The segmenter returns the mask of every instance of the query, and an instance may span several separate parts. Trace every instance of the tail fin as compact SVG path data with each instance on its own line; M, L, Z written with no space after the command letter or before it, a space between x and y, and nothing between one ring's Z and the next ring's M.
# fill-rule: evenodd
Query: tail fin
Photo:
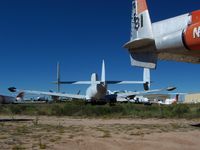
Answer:
M144 84L144 88L145 90L149 90L150 88L150 82L151 84L150 77L150 69L144 68L143 77Z
M105 63L103 59L102 63L102 67L101 78L101 82L105 83L106 81L105 77L106 78L105 65Z
M60 63L58 61L57 66L57 92L60 92Z
M128 49L131 54L131 63L133 66L137 66L147 68L153 68L153 70L156 66L157 60L157 55L155 52L155 41L153 37L153 34L152 25L148 9L147 5L146 0L133 0L132 5L133 8L131 26L131 37L129 42L124 45L124 47Z
M90 84L96 84L98 80L98 75L95 73L94 72L91 76L91 80Z
M151 38L149 39L153 38L153 35L151 21L147 5L146 0L133 0L132 4L133 10L132 14L131 35L131 41L135 40L136 39Z

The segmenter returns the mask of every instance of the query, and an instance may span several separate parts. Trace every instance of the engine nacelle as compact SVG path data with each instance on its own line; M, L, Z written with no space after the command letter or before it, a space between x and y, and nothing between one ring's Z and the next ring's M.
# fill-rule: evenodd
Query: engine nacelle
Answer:
M184 34L184 38L185 46L190 50L200 50L200 10L196 11L195 11L191 13L191 21L190 25L186 28Z
M158 38L156 40L156 48L160 51L164 51L166 50L168 52L174 52L174 50L181 52L187 51L187 50L184 45L184 43L182 39L182 37L183 31L181 30L174 32Z
M199 11L195 11L189 14L190 21L188 22L188 26L183 30L179 30L158 38L156 40L156 46L158 50L162 50L163 51L167 50L167 52L174 52L175 49L177 53L178 52L186 52L187 50L200 51L200 9Z
M189 50L200 50L200 22L198 23L196 23L191 25L185 30L184 35L185 44Z

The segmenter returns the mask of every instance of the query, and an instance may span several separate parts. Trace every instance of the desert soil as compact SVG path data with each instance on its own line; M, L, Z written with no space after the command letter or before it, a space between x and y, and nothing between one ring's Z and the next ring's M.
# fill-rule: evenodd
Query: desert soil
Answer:
M29 116L0 116L0 119L34 119L31 121L4 121L0 122L0 150L11 149L15 150L24 149L31 149L70 150L170 150L200 150L200 129L197 127L193 127L189 124L200 123L200 119L193 120L175 119L81 119L65 117Z

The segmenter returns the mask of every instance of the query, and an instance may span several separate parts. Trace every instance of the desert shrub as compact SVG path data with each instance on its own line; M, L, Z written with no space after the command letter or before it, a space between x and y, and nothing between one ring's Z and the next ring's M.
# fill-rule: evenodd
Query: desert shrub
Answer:
M142 104L135 104L131 103L123 104L115 104L114 106L110 106L109 104L98 106L100 105L85 105L83 101L76 101L72 102L61 103L43 104L28 104L6 105L0 105L0 114L9 114L15 115L13 114L34 115L44 115L63 116L67 116L90 117L101 117L106 118L104 117L113 118L111 117L118 118L126 117L133 118L196 118L200 117L200 105L188 105L182 104L166 106L157 106L159 105L146 106Z
M178 117L179 118L183 117L184 115L190 112L190 107L188 105L180 104L178 105L174 105L172 112L174 116Z

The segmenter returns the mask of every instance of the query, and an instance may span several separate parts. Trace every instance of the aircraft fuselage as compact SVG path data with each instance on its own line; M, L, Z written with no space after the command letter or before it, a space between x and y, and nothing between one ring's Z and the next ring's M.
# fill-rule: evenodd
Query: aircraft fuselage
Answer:
M95 84L90 86L89 86L86 92L86 100L91 101L95 101L104 100L107 93L107 89L106 85L100 84Z
M11 104L17 101L15 97L8 96L0 95L0 104Z
M194 12L186 14L176 17L165 20L158 22L152 24L153 33L155 40L156 49L159 51L166 51L173 52L174 50L172 49L178 49L180 53L183 52L193 51L197 51L200 52L200 11L194 11Z
M131 33L131 38L129 42L125 44L125 48L127 48L131 55L131 61L132 65L147 68L156 68L157 59L164 60L171 60L181 62L196 63L200 63L200 10L195 11L175 17L160 21L159 22L151 23L151 21L147 5L146 0L133 0L133 5Z

